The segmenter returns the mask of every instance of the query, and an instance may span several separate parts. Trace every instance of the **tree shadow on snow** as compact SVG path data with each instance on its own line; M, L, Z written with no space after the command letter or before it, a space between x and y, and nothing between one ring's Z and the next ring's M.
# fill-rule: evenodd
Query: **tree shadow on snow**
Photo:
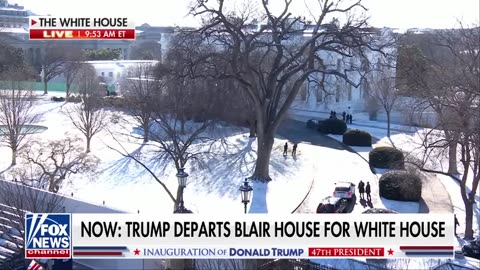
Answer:
M108 182L115 181L115 184L119 184L128 178L129 183L133 179L139 178L147 172L145 170L132 170L131 166L140 166L132 158L128 157L123 157L118 160L110 162L110 164L99 173L104 174L110 176L115 176L107 181ZM146 144L141 144L138 148L129 153L129 155L136 157L140 156L142 151ZM137 172L132 175L133 171Z

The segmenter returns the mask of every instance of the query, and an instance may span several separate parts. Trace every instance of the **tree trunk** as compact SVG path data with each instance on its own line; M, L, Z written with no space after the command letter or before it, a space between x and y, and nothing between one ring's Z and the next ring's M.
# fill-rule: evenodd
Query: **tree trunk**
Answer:
M449 131L444 130L445 137L448 142L449 142L448 149L448 173L451 174L458 174L457 159L457 149L458 145L457 140L457 136L452 136Z
M70 83L67 83L66 86L66 94L65 101L68 101L70 94L70 85L71 87Z
M390 137L391 133L391 126L390 111L386 111L387 121L387 137Z
M267 132L263 134L258 134L257 143L257 158L255 166L255 170L252 178L256 180L267 182L271 180L269 176L269 167L270 159L274 141L274 137L272 132Z
M90 153L91 151L90 147L91 143L91 137L86 137L86 153Z
M12 147L11 149L12 153L11 160L11 164L12 166L16 165L17 154L17 150L16 147Z
M44 95L48 94L48 83L45 78L45 74L43 77L44 85ZM45 73L45 68L44 71Z
M465 202L465 234L464 239L470 240L473 239L473 203L469 201L467 202Z
M181 123L181 127L180 134L183 134L181 135L185 134L185 123L186 121L184 116L182 116Z
M256 129L255 120L250 120L248 121L249 125L249 133L250 131L249 137L252 138L256 137Z
M149 135L150 131L149 128L149 124L148 122L144 122L143 127L144 134L143 138L143 142L146 143L149 141Z

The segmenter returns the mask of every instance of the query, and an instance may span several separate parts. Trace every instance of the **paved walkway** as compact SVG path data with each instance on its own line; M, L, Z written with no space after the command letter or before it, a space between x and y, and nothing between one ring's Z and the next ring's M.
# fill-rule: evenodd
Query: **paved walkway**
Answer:
M422 189L422 200L420 203L420 213L453 213L453 206L448 192L440 180L432 173L423 173L424 175ZM352 152L352 150L347 148L341 143L325 136L320 136L315 132L306 128L304 123L302 121L290 120L285 120L286 124L280 130L279 134L290 140L300 137L307 136L313 138L309 141L313 144L328 147L332 147L336 149L342 148ZM386 128L384 127L385 123L373 121L358 121L362 123L356 123L353 127L367 127L374 128L380 131L384 131L386 137ZM311 194L307 198L302 206L299 208L297 212L310 212L312 209L305 210L307 204L312 204L310 201L314 196L316 200L322 199L315 196L315 192L320 184L316 180L313 185ZM395 132L405 132L410 127L398 125L395 125ZM362 156L368 158L368 153L358 153ZM373 179L369 179L374 183L379 181L373 181L377 177L372 174ZM373 141L377 143L380 139L373 137ZM381 145L389 144L388 142L382 141ZM378 198L371 198L376 200ZM301 123L302 127L299 126Z

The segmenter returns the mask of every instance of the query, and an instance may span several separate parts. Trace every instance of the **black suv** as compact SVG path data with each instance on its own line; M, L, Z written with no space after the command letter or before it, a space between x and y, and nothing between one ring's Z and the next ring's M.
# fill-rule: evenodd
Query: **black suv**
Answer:
M465 256L472 257L470 258L480 259L480 238L476 238L478 239L472 241L468 244L467 244L462 247L462 251L464 255Z
M338 197L328 196L330 197L327 197L318 205L316 213L345 213L348 203L347 199L340 198Z

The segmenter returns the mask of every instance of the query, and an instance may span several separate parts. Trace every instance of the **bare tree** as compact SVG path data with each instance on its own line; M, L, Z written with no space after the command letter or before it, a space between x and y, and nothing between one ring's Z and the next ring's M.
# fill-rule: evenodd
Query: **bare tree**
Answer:
M291 0L285 0L283 8L279 13L274 13L266 0L261 1L261 6L255 6L254 2L246 3L241 11L232 10L230 6L242 6L225 0L219 0L214 2L200 0L192 9L192 13L204 19L205 25L199 30L218 50L217 54L212 53L210 58L218 58L229 64L222 76L235 79L245 87L239 88L247 92L255 111L257 124L258 152L255 170L252 178L262 181L270 181L269 164L276 131L287 113L299 91L310 77L323 78L328 75L334 76L356 86L360 83L354 82L351 75L361 73L358 68L351 66L343 70L331 69L322 63L321 52L342 57L351 57L362 49L377 50L376 45L370 41L373 35L364 18L347 15L365 10L360 1L349 3L333 0L318 1L318 9L310 6L311 22L292 15L290 8ZM344 25L330 23L333 17L348 17Z
M102 107L102 101L100 97L99 82L95 74L95 71L91 65L83 65L79 73L77 80L77 85L82 98L82 104L72 104L73 107L65 108L65 112L72 122L75 127L85 136L86 142L86 153L90 152L91 141L93 137L105 128L108 120L108 116L106 112Z
M25 184L39 188L45 189L51 192L57 193L63 183L70 175L80 173L93 173L98 165L99 160L91 155L85 153L85 150L79 144L83 141L79 138L66 134L65 139L59 140L53 140L43 143L35 141L29 144L22 153L21 155L29 165L33 165L31 177L23 177L27 182Z
M479 27L435 31L430 44L437 48L438 54L433 58L426 56L426 79L421 80L421 96L426 104L425 107L433 107L437 113L438 121L437 127L442 130L443 134L434 129L424 133L423 146L427 155L441 151L448 151L449 157L449 173L453 172L450 163L457 162L457 146L460 147L460 159L463 169L460 179L460 190L465 206L466 225L465 232L465 238L470 240L473 236L473 210L476 194L480 180L480 113L478 109L480 97L480 46L478 42L480 38L480 27Z
M369 82L370 88L368 92L369 96L385 111L387 119L387 136L390 137L391 131L391 113L397 104L398 97L399 97L397 89L395 75L395 71L384 66L381 70L377 70L371 77L371 81Z
M15 269L22 266L26 267L27 262L24 258L25 228L25 216L27 212L38 213L52 213L65 212L63 205L64 201L63 197L37 189L32 188L21 184L22 179L16 179L19 181L10 181L0 180L0 238L4 239L1 246L4 250L0 251L0 255L7 258L0 261L0 268L5 269Z
M42 80L44 84L44 94L48 94L48 82L55 77L59 75L63 72L63 68L64 62L66 58L65 48L61 46L47 46L42 54L41 58L42 76Z
M24 144L28 134L32 132L32 128L31 124L35 123L39 119L39 115L34 112L34 108L35 96L28 83L21 80L24 78L23 68L18 70L14 70L3 73L0 79L5 79L0 86L0 124L2 127L0 130L0 142L10 148L12 152L11 157L11 165L15 165L18 151L20 151Z
M125 78L122 84L122 89L125 89L124 95L127 101L127 106L129 111L134 118L136 122L142 129L143 134L142 136L145 143L149 141L150 129L152 122L152 116L155 109L153 100L155 99L155 95L159 95L160 85L162 82L154 78L154 66L149 64L143 64L133 67L129 72L132 76Z
M82 67L83 61L86 57L82 49L69 49L66 54L66 60L61 67L62 71L63 76L64 75L66 83L66 101L70 97L71 87L75 82L77 76Z

